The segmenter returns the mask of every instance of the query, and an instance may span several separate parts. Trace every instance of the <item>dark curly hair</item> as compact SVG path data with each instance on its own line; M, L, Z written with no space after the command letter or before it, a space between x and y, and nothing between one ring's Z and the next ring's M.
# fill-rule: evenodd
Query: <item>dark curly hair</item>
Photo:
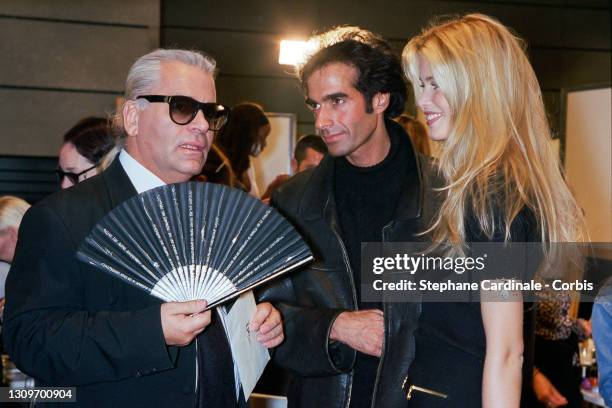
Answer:
M301 66L297 67L297 74L305 91L308 78L316 71L329 64L337 62L344 63L354 67L359 72L354 86L364 96L368 113L373 112L372 101L373 96L378 93L390 93L389 105L385 112L385 117L392 118L398 116L404 111L407 92L407 87L404 77L399 56L395 54L387 42L379 36L369 31L354 27L338 27L312 38L311 41L318 43L319 49L306 60Z

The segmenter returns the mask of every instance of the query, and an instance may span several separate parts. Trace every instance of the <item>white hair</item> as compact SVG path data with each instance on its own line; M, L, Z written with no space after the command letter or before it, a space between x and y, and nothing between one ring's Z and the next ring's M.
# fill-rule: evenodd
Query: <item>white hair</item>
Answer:
M206 54L198 51L175 49L158 49L139 58L131 67L127 77L125 89L125 96L126 100L133 100L138 96L146 94L159 80L161 63L166 62L179 62L199 68L208 73L214 75L216 66L216 62L213 58Z
M209 55L200 51L177 49L157 49L137 59L131 67L126 80L124 97L126 101L135 100L139 96L148 94L153 87L159 82L162 63L178 62L193 66L198 68L214 77L216 68L216 61ZM114 126L119 135L119 142L121 145L126 135L123 128L123 120L122 113L119 109L115 115ZM141 109L148 103L144 100L137 100L137 107Z

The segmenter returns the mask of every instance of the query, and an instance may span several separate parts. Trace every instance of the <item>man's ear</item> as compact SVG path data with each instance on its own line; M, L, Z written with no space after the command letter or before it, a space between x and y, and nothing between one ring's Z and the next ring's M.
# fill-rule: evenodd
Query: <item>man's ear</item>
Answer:
M135 101L126 101L123 107L123 112L122 110L123 117L123 121L125 130L128 136L136 136L138 132L138 122L141 111L137 107Z
M296 159L294 158L292 158L291 161L291 174L294 175L297 173L298 169L298 163Z
M390 99L390 94L388 93L383 93L379 92L374 95L372 101L372 107L374 112L377 113L382 113L386 110L389 105Z

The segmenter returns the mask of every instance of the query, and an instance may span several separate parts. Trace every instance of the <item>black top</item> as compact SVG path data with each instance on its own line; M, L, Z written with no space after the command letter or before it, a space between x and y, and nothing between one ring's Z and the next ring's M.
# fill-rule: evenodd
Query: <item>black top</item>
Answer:
M383 161L371 167L359 167L352 165L345 157L335 158L334 192L343 241L347 250L359 301L359 309L383 308L380 303L365 303L361 301L361 272L361 242L382 242L382 229L393 219L402 188L402 183L408 171L411 160L406 157L412 152L407 134L400 132L395 126L388 126L391 143L390 150Z
M359 309L382 309L382 303L369 303L361 301L361 242L382 242L382 230L393 218L402 189L402 183L411 167L411 147L407 136L400 127L387 124L391 142L389 153L383 161L371 167L356 167L343 157L335 159L334 190L342 238L347 250L357 292ZM350 407L370 407L379 359L362 353L357 352L353 375L353 382Z
M446 399L414 391L408 407L464 407L468 408L480 407L482 403L482 379L486 347L485 335L479 301L458 303L444 302L423 302L418 328L415 333L416 355L408 376L408 383L449 395ZM532 242L537 240L537 226L530 211L525 209L517 215L511 226L511 241L516 242ZM466 224L466 242L504 242L504 230L496 231L491 240L482 232L475 217L469 215Z

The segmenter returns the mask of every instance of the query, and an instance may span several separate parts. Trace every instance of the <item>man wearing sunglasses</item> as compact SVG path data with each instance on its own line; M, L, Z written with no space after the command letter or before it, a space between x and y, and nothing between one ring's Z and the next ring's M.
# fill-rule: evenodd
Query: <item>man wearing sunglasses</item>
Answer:
M223 326L214 313L202 312L207 304L203 301L159 303L156 298L76 260L75 253L78 246L97 222L115 206L139 193L166 183L184 182L200 172L212 142L213 133L225 124L230 110L217 102L214 80L215 60L198 52L179 50L157 50L138 59L130 70L126 83L126 100L118 120L124 130L121 142L124 147L115 161L103 173L51 197L28 212L22 223L12 275L7 283L7 292L12 294L6 305L4 334L8 352L19 368L35 377L39 386L76 386L76 406L217 407L246 406ZM258 305L250 328L259 332L259 340L266 347L274 347L283 340L280 314L268 303Z

